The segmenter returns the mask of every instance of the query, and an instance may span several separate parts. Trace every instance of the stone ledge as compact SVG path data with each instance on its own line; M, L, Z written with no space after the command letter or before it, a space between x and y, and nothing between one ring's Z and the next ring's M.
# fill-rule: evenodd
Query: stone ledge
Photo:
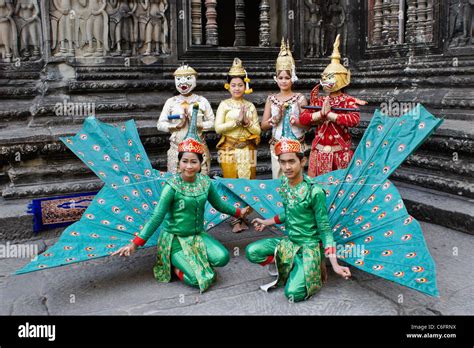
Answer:
M404 201L409 213L419 220L429 222L474 235L474 211L472 208L474 200L444 193L397 181L393 181L400 193Z
M466 178L459 175L451 175L448 177L441 172L431 170L427 169L408 167L406 165L402 165L390 176L397 180L427 188L429 188L459 196L474 199L474 178Z
M403 198L409 213L421 221L425 221L464 232L470 234L474 234L474 212L472 208L474 200L456 196L404 183L397 181L393 181ZM19 199L12 201L8 201L0 200L0 225L3 226L0 232L0 240L9 241L14 241L23 240L36 237L32 233L32 215L26 213L28 204L31 199ZM268 179L270 176L267 170L267 174L259 174L258 179ZM58 229L49 233L59 233L64 229ZM96 182L100 187L100 182L97 178ZM217 173L219 169L213 168ZM82 190L82 192L86 192L90 190ZM72 183L68 183L70 188Z

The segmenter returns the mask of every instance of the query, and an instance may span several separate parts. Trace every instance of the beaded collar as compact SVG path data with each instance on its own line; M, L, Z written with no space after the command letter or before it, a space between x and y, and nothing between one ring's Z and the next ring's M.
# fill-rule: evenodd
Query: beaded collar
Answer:
M196 176L195 181L191 183L184 181L179 173L172 176L167 182L171 187L181 194L185 196L190 196L194 197L199 196L203 194L207 194L210 186L210 179L206 176L199 173Z
M285 100L286 101L281 101L277 98L275 94L271 95L270 96L269 98L271 102L275 105L280 106L284 105L285 103L292 104L298 101L301 96L301 94L300 93L296 93L291 97Z

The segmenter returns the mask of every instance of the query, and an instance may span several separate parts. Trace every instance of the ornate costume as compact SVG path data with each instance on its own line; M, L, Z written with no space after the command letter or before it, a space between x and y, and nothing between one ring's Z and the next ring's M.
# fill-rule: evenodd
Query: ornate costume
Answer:
M205 198L220 206L214 190L227 205L227 213L238 215L238 207L249 205L266 219L276 216L283 224L278 227L289 236L285 238L257 242L248 247L248 258L258 263L274 249L281 281L286 281L288 294L295 300L307 297L316 291L320 285L317 263L320 257L319 240L326 249L336 244L336 257L346 263L365 272L403 285L432 296L438 296L435 264L426 245L420 225L407 211L398 190L387 178L443 123L419 105L410 112L400 117L389 117L376 110L348 168L313 178L306 177L297 187L289 187L285 180L218 179L210 181L207 177L198 175L194 185L181 183L179 177L166 178L170 175L154 171L144 149L133 120L117 127L102 123L91 117L87 118L80 133L61 139L105 184L81 219L63 232L58 242L16 273L22 274L94 259L107 256L128 243L135 234L146 239L164 214L165 208L157 208L155 222L150 222L154 207L166 204L173 209L169 216L147 241L146 246L153 246L159 237L160 255L170 255L170 260L160 258L156 269L160 278L167 279L167 265L191 260L205 266L195 275L192 267L182 270L188 283L206 288L213 276L203 259L196 261L203 253L189 254L190 247L206 250L209 266L225 263L226 256L202 233L224 221L230 216L218 212L206 202L202 221L200 211ZM277 153L289 151L301 152L301 144L294 138L279 142L275 149ZM200 148L197 141L189 140L188 148ZM124 161L126 152L132 155ZM190 204L194 212L187 213ZM161 231L166 231L166 236L160 237Z
M197 121L198 133L200 140L205 146L205 152L203 153L204 161L201 172L204 176L209 174L211 159L209 151L203 137L202 131L209 131L214 129L214 113L207 99L192 92L196 85L196 80L197 72L189 66L185 65L180 67L174 72L176 88L180 93L180 95L170 98L166 101L158 121L157 126L158 130L167 133L171 133L170 142L170 148L167 154L168 173L176 173L178 162L178 144L184 139L189 127L189 117L192 104L199 103L199 111Z
M306 100L303 94L299 93L295 93L289 98L283 101L279 100L276 95L270 95L267 99L267 103L270 103L271 121L276 125L272 127L272 138L270 141L270 147L272 171L272 175L273 179L278 179L282 174L277 155L275 153L275 144L281 139L283 124L282 117L284 104L288 104L291 109L291 116L297 119L299 118L301 106L306 105ZM293 82L297 81L295 63L288 44L286 44L282 38L282 41L279 55L276 62L276 72L277 76L280 71L288 71L291 75L291 81ZM300 142L305 148L305 142L304 142L306 130L295 125L291 125L291 129Z
M284 212L275 216L275 222L279 224L284 223L288 238L272 238L260 240L249 245L246 250L246 256L250 262L266 264L274 260L278 271L278 279L263 288L266 289L272 286L285 284L285 294L291 301L300 301L314 294L322 285L320 267L321 263L320 242L324 247L326 252L334 253L336 246L330 226L326 206L326 199L325 192L321 186L311 181L307 176L303 176L303 181L294 187L291 187L287 178L283 176L281 180L280 194L284 205ZM290 126L289 117L289 105L285 105L285 112L282 137L275 145L275 152L277 156L287 153L303 153L303 146L293 133Z
M229 260L228 252L219 242L204 232L204 210L207 199L218 210L229 215L240 217L240 209L226 204L222 201L208 176L197 174L194 182L187 182L182 179L181 174L174 174L167 182L161 194L159 203L150 219L133 241L136 245L143 246L163 222L166 216L166 224L160 234L158 241L158 255L154 270L155 277L158 281L169 282L171 278L171 264L180 270L180 277L189 285L199 287L201 291L206 291L215 279L215 273L212 267L217 267L225 266ZM196 119L200 104L194 103L190 127L185 139L179 145L177 150L181 153L190 152L200 154L204 153L205 148L197 134Z
M227 250L216 240L204 232L204 208L207 200L219 211L236 217L240 217L240 209L227 205L222 201L210 179L206 175L197 174L194 182L187 182L183 180L180 174L174 174L167 182L161 194L159 203L150 219L134 240L135 245L143 246L163 222L167 215L166 223L161 232L158 241L158 255L154 270L155 277L158 281L169 282L171 278L171 265L177 267L181 278L189 285L199 287L201 291L206 291L215 279L215 273L212 267L223 266L230 260ZM199 104L195 102L189 129L185 139L178 146L178 151L183 153L190 152L202 155L205 151L205 146L200 141L197 131L196 121L199 108Z
M308 170L308 175L311 177L318 176L333 170L346 168L352 159L353 153L351 149L351 137L349 131L349 127L358 126L360 119L359 111L333 111L336 115L331 118L326 115L320 116L312 110L304 110L300 115L300 124L308 126L316 125L315 137L312 144ZM334 45L334 50L331 56L331 62L323 72L321 82L311 91L310 106L323 107L325 96L319 96L319 86L322 85L326 91L333 93L340 91L350 83L350 72L344 66L340 64L339 41L339 34ZM329 96L329 103L332 108L341 108L356 109L358 100L351 96L341 92L339 95Z
M219 160L224 178L241 178L252 179L256 178L256 147L259 143L261 130L256 109L252 103L244 99L236 100L230 98L221 102L218 108L216 116L215 127L216 133L220 134L221 138L216 147L218 150ZM242 77L246 83L246 94L252 92L248 85L248 77L240 59L236 58L228 75L231 77ZM248 120L248 124L243 124L239 118L243 106L247 109L245 115Z
M240 209L226 204L222 201L209 177L198 174L194 183L186 183L179 174L175 174L167 182L161 194L159 203L150 219L138 236L133 240L136 245L143 246L155 231L165 220L165 216L169 213L158 240L158 254L154 270L155 279L162 282L169 282L171 278L171 264L183 272L184 281L189 285L199 287L201 291L206 291L215 278L215 273L212 267L221 267L226 265L230 259L227 249L219 242L204 232L204 211L206 200L219 211L239 218Z

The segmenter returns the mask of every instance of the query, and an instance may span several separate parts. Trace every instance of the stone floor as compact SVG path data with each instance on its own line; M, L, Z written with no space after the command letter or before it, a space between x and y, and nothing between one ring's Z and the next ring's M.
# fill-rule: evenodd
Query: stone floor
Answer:
M474 315L474 275L471 268L474 263L474 236L427 223L421 223L429 248L437 266L440 298L434 298L354 269L352 280L343 280L331 272L327 283L319 293L307 301L299 303L288 303L281 288L266 294L258 287L272 280L265 268L249 263L245 258L245 246L258 238L272 236L270 231L259 233L252 230L238 234L230 234L227 224L214 229L211 233L223 242L233 256L226 267L218 269L218 280L209 291L202 294L176 280L168 284L157 283L152 275L155 252L154 248L142 250L129 259L109 258L17 276L10 274L27 263L27 259L0 259L0 315L222 315L425 315ZM55 241L37 241L43 247Z

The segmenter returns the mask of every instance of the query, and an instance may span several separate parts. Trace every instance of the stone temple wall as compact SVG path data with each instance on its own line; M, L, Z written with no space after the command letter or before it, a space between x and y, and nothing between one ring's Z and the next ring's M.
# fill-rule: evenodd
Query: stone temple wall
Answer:
M395 116L421 102L434 114L445 119L443 126L392 176L415 217L468 232L473 232L474 168L473 91L474 78L473 5L467 0L370 0L366 1L240 0L5 0L0 3L0 219L12 226L2 231L0 238L12 239L27 235L31 229L31 217L25 213L27 203L33 198L92 191L101 187L100 181L59 141L59 137L77 132L84 118L91 114L107 122L122 122L132 118L136 120L142 140L156 168L165 170L168 136L156 130L156 122L165 100L175 94L172 72L182 61L191 64L199 72L197 92L205 96L216 111L219 102L229 96L222 86L233 57L240 56L251 76L255 92L248 98L256 105L261 118L266 97L277 90L272 76L281 38L287 38L292 47L299 79L294 89L308 95L328 61L335 35L341 34L343 62L352 71L352 83L347 92L369 102L363 109L361 126L351 129L357 144L376 107ZM266 132L259 150L258 174L268 178L270 171L268 143L269 136ZM217 135L211 131L206 136L213 154L212 175L220 174L215 151Z

